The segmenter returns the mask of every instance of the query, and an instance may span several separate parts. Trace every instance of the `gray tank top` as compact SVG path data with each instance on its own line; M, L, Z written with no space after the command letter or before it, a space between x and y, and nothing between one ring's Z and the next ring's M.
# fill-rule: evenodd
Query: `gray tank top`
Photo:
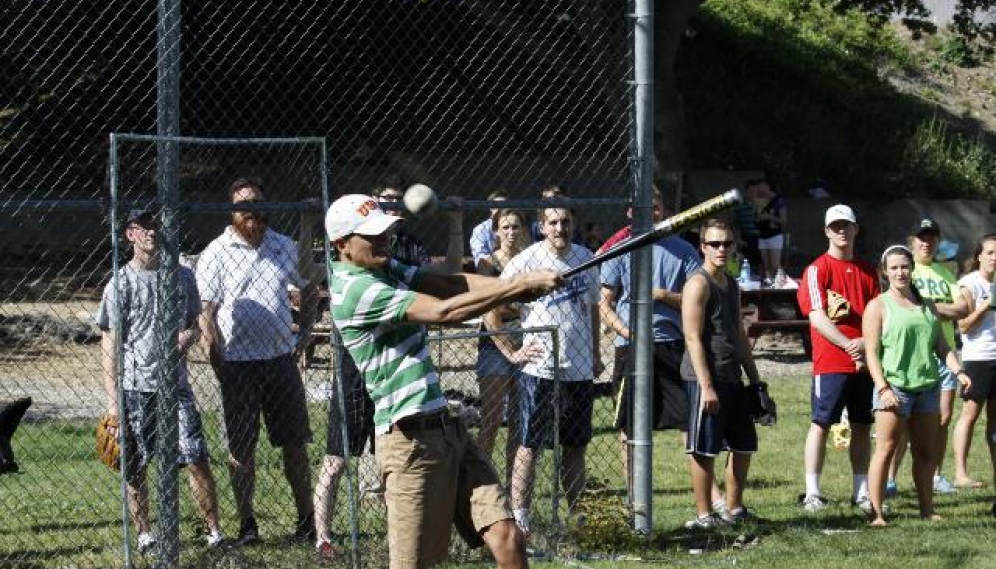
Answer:
M705 319L702 337L706 352L706 356L713 382L739 383L741 379L741 369L737 349L738 336L740 332L741 320L739 291L737 283L724 272L722 277L725 281L725 289L721 288L719 282L703 269L695 272L704 276L708 282L710 294L704 312ZM681 376L687 381L698 381L687 349L681 363Z

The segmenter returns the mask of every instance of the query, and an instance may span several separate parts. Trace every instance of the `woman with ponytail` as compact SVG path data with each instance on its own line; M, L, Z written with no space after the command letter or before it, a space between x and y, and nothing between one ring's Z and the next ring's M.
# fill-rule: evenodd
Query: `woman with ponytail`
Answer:
M876 416L876 447L869 469L870 496L872 505L871 525L886 526L883 506L888 469L903 434L908 434L913 458L913 476L921 518L933 521L941 519L933 509L933 476L936 463L935 451L940 412L940 376L936 358L945 362L965 389L971 386L971 380L941 331L940 320L932 302L924 299L912 281L913 254L906 246L894 245L884 251L881 258L881 270L887 282L885 291L869 303L863 317L862 330L865 343L867 364L875 386L872 403Z

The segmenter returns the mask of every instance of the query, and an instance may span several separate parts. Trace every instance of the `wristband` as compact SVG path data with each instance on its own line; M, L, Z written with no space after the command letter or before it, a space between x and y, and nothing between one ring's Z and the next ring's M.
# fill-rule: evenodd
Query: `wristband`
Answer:
M878 389L877 393L880 397L886 390L891 390L891 386L887 385Z

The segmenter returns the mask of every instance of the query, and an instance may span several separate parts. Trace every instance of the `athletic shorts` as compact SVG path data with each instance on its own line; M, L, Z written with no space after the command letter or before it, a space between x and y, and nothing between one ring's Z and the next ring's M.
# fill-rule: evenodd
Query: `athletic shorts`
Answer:
M513 519L508 497L489 458L476 444L460 420L448 417L445 411L425 416L408 417L395 423L387 434L378 436L376 442L387 507L388 545L392 567L426 567L446 560L453 525L469 546L478 547L484 543L479 533L496 522Z
M340 379L333 379L329 408L326 455L344 457L342 410L340 406L339 394L340 384L343 395L350 456L359 456L363 451L366 441L373 441L374 427L374 406L361 375L349 353L342 350L341 368L342 374Z
M484 337L480 339L478 347L478 355L476 367L478 377L517 377L519 373L519 367L507 359L490 337Z
M130 468L145 468L156 452L158 427L157 422L158 411L157 407L158 399L157 393L126 390L124 394L125 413L129 431L126 439L129 445L125 452L130 456L129 461ZM177 462L179 466L208 461L209 455L203 433L201 418L190 386L184 383L177 386L176 395L178 419L179 453Z
M741 382L712 382L719 401L719 411L715 413L704 413L701 408L700 387L697 381L684 381L689 404L689 426L686 437L686 454L714 457L724 450L741 454L749 454L757 451L758 442L755 424L750 417L747 400L747 391Z
M244 456L255 448L259 434L259 417L261 411L265 421L270 443L275 447L281 447L287 444L306 444L312 440L306 403L305 389L292 354L288 353L269 360L225 361L222 367L220 381L224 411L224 434L231 453L237 457Z
M941 387L939 382L934 387L920 391L910 391L891 385L891 389L898 399L899 405L896 413L903 417L908 417L914 414L931 414L940 412L940 397ZM882 410L880 395L877 390L873 394L872 404L875 411Z
M874 420L872 412L872 396L874 389L874 384L870 376L866 371L849 374L820 374L813 377L811 388L811 421L826 428L841 421L842 411L847 408L849 422L859 424L872 424Z
M685 389L685 383L680 374L680 366L684 351L684 343L680 341L655 343L653 349L653 429L658 430L677 429L686 432L688 421L688 401ZM617 346L615 350L615 357L612 381L616 404L615 427L624 431L628 437L631 433L632 425L630 414L632 408L633 370L633 363L630 346Z
M971 379L971 387L969 391L962 390L962 399L980 402L996 398L996 360L983 360L981 361L965 361L964 364L965 371Z
M552 447L554 426L554 380L545 379L522 373L516 383L516 393L520 415L520 439L522 446L532 449ZM565 381L560 383L559 443L564 446L575 447L585 446L591 441L593 433L592 418L594 395L594 381Z

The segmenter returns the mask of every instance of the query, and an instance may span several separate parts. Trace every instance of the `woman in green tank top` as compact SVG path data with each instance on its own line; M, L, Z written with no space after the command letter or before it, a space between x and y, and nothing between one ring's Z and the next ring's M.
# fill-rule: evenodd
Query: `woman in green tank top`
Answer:
M940 378L934 354L953 371L962 385L970 385L970 378L965 374L957 355L948 345L932 302L925 300L912 282L913 254L905 246L895 245L887 248L882 255L881 270L887 281L887 289L868 305L863 316L863 335L869 371L875 383L873 407L876 413L876 447L869 469L870 496L873 508L871 525L884 527L883 504L888 469L903 434L908 433L913 462L912 469L921 518L934 521L940 519L933 509L933 475L936 464L935 446L940 414Z

